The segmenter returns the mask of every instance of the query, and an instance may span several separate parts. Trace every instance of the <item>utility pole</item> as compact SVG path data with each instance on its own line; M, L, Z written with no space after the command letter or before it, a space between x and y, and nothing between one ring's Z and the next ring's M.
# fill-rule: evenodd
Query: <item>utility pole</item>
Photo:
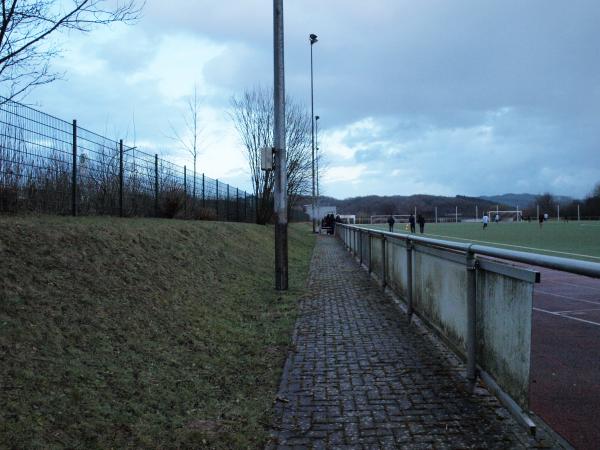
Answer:
M313 68L313 45L319 40L316 34L309 34L310 46L310 70L311 74L310 78L311 82L311 121L312 127L311 131L312 143L312 214L312 223L313 233L317 232L316 225L318 211L315 211L316 204L315 189L315 127L314 104Z
M275 166L275 179L274 206L276 219L275 230L275 286L277 290L288 290L288 284L287 212L287 183L285 137L285 83L284 60L284 33L283 10L283 0L274 0L273 5L274 39L274 128Z

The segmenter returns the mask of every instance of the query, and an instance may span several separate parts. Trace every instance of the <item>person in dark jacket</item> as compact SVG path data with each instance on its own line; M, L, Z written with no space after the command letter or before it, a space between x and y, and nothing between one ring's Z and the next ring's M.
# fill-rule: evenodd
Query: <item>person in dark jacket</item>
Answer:
M413 214L411 212L409 219L410 228L410 232L413 233L415 232L415 218Z
M395 223L395 220L392 215L390 215L387 221L389 226L389 232L393 232L393 228Z
M425 220L424 218L420 213L417 218L417 221L419 225L420 229L420 233L423 234L424 232Z

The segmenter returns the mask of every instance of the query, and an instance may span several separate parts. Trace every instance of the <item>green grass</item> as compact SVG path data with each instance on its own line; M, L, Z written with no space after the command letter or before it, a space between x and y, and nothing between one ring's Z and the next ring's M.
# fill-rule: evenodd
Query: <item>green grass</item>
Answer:
M296 301L304 290L314 238L307 226L290 226L289 236L290 291L282 296L273 290L273 228L247 224L136 219L31 217L0 219L0 448L116 448L133 447L156 448L262 448L267 439L271 410L289 343L296 313Z
M427 223L425 227L425 235L429 237L475 243L522 251L541 253L556 256L600 262L600 222L546 222L540 230L537 221L518 223L491 223L485 231L480 223L451 223L437 224ZM404 224L396 224L395 231L404 232ZM375 225L374 228L387 230L387 225Z

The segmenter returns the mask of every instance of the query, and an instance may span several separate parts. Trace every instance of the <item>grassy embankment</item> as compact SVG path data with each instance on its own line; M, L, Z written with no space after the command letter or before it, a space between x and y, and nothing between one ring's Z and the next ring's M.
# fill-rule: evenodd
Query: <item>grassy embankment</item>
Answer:
M544 223L541 230L537 221L518 223L491 223L485 231L480 223L443 223L437 224L427 223L425 227L425 236L436 238L476 243L520 251L540 253L555 256L600 262L600 223L588 221L576 222L550 222ZM395 225L394 229L398 232L405 233L404 223ZM364 226L387 230L387 225L366 225Z
M283 296L273 290L273 228L245 224L137 219L29 217L0 219L0 448L65 448L180 447L258 448L267 440L271 408L288 347L296 311L296 301L304 288L314 237L304 225L290 226L289 239L291 290Z

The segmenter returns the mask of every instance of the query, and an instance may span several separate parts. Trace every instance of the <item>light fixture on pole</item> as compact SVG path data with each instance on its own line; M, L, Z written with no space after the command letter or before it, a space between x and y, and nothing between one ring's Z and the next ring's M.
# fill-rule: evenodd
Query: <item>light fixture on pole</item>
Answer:
M310 60L311 82L311 117L312 127L311 131L312 145L312 223L313 233L316 233L316 213L315 206L316 208L315 187L315 131L314 108L314 96L313 73L313 46L318 40L317 35L313 34L309 34L310 48Z
M315 177L316 187L316 208L319 221L317 225L319 233L321 233L321 222L320 207L319 184L319 156L318 133L318 122L320 117L318 115L314 117L315 123L315 157L316 173Z

